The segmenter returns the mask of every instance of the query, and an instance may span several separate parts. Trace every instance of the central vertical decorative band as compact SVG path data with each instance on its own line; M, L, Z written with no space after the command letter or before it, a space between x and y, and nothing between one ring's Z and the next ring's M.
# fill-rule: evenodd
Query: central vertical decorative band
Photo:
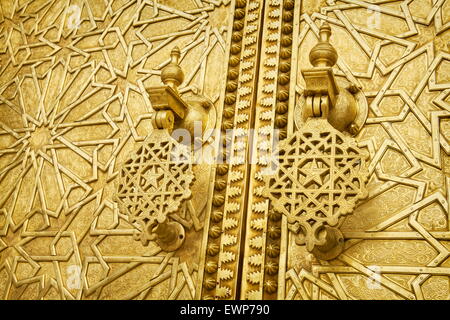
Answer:
M220 143L224 146L231 146L224 149L222 155L224 162L217 164L211 207L208 224L208 230L205 240L204 272L202 276L201 291L201 299L235 299L237 295L237 288L241 238L245 221L246 200L248 167L248 157L251 126L251 118L254 111L253 101L256 93L259 49L259 42L261 23L261 13L263 9L263 0L236 0L234 4L234 17L229 36L230 44L229 63L225 91L223 98L223 108Z

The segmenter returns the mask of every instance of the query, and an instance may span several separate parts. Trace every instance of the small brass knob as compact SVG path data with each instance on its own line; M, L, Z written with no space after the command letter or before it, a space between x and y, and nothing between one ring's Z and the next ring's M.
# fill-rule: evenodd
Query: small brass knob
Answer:
M164 84L169 86L176 90L179 85L183 82L184 78L184 74L179 64L179 60L181 53L179 48L175 47L171 52L171 60L169 64L162 69L161 74L161 79Z
M337 62L338 56L336 51L334 47L329 43L329 39L331 35L331 29L328 23L323 22L320 28L319 33L320 38L318 43L314 46L310 53L309 57L311 64L315 67L332 67Z

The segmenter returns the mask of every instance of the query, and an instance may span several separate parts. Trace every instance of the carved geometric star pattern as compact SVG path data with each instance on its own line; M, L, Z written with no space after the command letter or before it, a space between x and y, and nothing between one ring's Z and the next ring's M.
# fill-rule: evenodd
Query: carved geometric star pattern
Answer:
M364 154L350 138L346 137L332 127L327 120L319 119L314 119L306 122L296 133L280 143L279 147L278 166L275 175L269 175L264 178L266 182L263 193L270 200L274 210L287 216L288 223L294 224L303 231L308 239L307 244L311 251L314 241L318 241L316 232L325 224L335 226L343 215L350 213L358 200L365 197L367 193L365 186L368 175ZM297 172L294 176L293 171Z
M322 186L324 181L323 180L324 176L328 173L329 169L328 168L324 168L318 167L317 162L314 158L310 163L306 164L302 167L302 171L306 174L303 181L301 181L301 182L303 186L308 185L312 182L316 183L318 186Z
M194 178L188 147L181 153L181 146L177 146L177 142L164 130L154 130L137 152L125 163L120 172L117 196L117 200L120 208L129 215L131 223L149 220L148 224L152 225L155 219L164 220L169 214L178 210L182 202L191 196L190 186ZM179 157L172 159L172 153L176 147L179 151Z
M225 59L229 1L191 1L183 2L142 0L122 1L71 0L29 1L12 0L0 2L0 298L5 299L88 299L123 298L130 299L181 298L192 299L196 294L194 284L198 272L193 256L187 259L183 252L167 254L155 246L144 247L133 239L136 228L125 213L121 213L113 199L119 167L151 131L152 108L145 87L160 85L160 70L169 63L169 51L176 45L181 48L181 64L186 74L185 80L178 89L182 95L198 91L217 103L220 87L213 84ZM190 215L174 214L186 229L201 230L191 207ZM149 186L155 187L160 176L149 176ZM123 281L133 285L123 287Z
M420 2L414 1L395 1L390 4L349 0L339 2L331 0L317 13L303 14L300 19L304 23L298 34L296 46L301 49L317 40L319 24L326 19L332 26L331 42L340 55L334 72L362 88L369 103L369 116L363 129L357 137L360 147L366 148L370 155L368 167L370 176L368 184L369 196L341 226L348 247L333 266L322 261L305 261L299 271L291 267L287 267L285 299L448 299L450 270L446 263L448 258L450 181L447 168L450 151L448 137L441 124L450 117L450 81L448 77L450 24L444 17L448 14L448 3L441 1ZM308 56L300 56L299 68L308 65ZM298 80L297 93L301 94L302 84Z
M141 186L143 190L149 190L150 187L152 187L151 191L157 190L155 189L158 188L158 181L159 179L162 175L161 171L157 168L152 166L152 170L148 170L141 179L141 182L140 186Z

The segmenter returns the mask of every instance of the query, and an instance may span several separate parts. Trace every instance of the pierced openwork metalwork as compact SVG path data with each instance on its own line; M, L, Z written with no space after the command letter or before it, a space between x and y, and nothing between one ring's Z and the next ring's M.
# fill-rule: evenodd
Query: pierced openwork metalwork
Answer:
M450 155L450 0L363 1L357 0L235 0L55 1L1 0L0 5L0 195L0 299L256 299L321 300L448 299L450 290L449 243ZM345 138L354 138L360 151L367 152L368 197L362 201L346 195L347 202L356 203L352 213L340 214L335 226L330 226L327 216L315 222L324 226L317 236L330 245L311 253L307 249L303 230L288 222L287 215L275 211L273 201L263 196L264 176L276 141L314 141L311 137L299 134L324 119ZM159 177L165 165L139 168L139 162L131 157L142 147L143 158L152 154L146 148L154 131L194 131L193 121L202 121L203 136L194 142L193 182L189 186L192 197L172 199L175 209L146 208L166 220L147 229L139 221L138 206L131 216L117 198L119 184L134 170L147 173L131 184L156 200L165 196L152 194L174 175L188 174L189 170L173 168ZM305 164L304 175L296 183L315 200L314 189L325 194L305 209L314 211L314 204L327 208L328 164L317 156ZM217 165L196 161L205 159L200 151L229 145L220 156L231 161ZM317 259L320 254L339 247L340 231L346 243L343 251L332 261ZM153 136L152 152L171 139ZM332 67L328 57L330 42L339 58ZM124 200L136 196L130 186L123 184ZM320 134L336 135L323 120ZM330 37L319 31L323 22L329 23ZM310 57L310 49L323 40L320 50ZM351 172L366 172L354 162ZM328 159L329 155L317 146L319 156ZM177 250L180 234L186 237ZM295 149L286 143L284 149Z
M190 150L186 147L177 143L165 130L155 130L146 140L136 153L123 165L119 178L118 190L116 198L122 211L127 213L131 223L138 223L141 231L137 236L145 245L150 240L156 240L163 250L172 251L178 248L184 240L184 229L179 223L171 221L169 215L177 211L184 200L191 197L190 186L194 179Z
M194 174L192 170L192 161L190 148L175 141L169 134L174 129L175 118L184 119L188 109L186 102L182 99L178 92L178 87L183 80L184 75L179 65L180 49L176 47L172 50L170 63L162 69L161 78L164 86L147 88L155 112L152 119L154 129L132 157L124 163L120 172L116 199L121 210L127 213L129 217L129 222L138 224L141 231L135 234L135 238L140 240L146 245L151 240L156 240L159 246L166 251L173 251L178 249L185 240L185 232L183 227L179 222L171 221L169 215L178 211L183 201L191 197L190 186L194 179Z
M331 67L336 63L338 57L336 51L329 42L331 28L327 23L323 23L320 29L320 40L311 51L309 58L314 68L303 70L306 86L305 93L305 102L302 106L306 121L295 133L280 143L278 156L279 166L275 175L265 176L266 183L263 194L272 201L273 210L286 215L292 231L297 234L297 244L303 245L319 259L327 260L335 258L343 251L344 237L337 227L341 217L352 212L357 201L367 195L365 184L368 178L368 172L365 161L367 157L357 145L356 141L350 135L339 132L335 127L345 130L351 127L357 113L358 105L353 97L348 98L347 103L341 103L339 109L336 108L338 97L346 90L339 88ZM341 116L331 116L331 112L339 112Z
M293 135L282 141L279 146L278 167L276 174L265 176L266 187L263 194L272 201L273 210L286 215L291 228L297 235L297 244L306 244L307 250L312 252L318 257L326 260L334 257L342 251L343 237L339 230L328 228L337 226L341 217L352 212L357 201L366 196L365 183L368 177L368 172L365 161L367 157L357 146L355 141L336 130L324 119L309 119L302 128Z

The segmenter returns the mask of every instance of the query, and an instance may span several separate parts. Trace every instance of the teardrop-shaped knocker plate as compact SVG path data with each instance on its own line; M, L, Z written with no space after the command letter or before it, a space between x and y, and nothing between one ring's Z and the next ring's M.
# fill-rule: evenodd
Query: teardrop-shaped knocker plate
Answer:
M306 121L300 129L279 144L274 171L264 177L265 183L263 194L270 200L274 210L286 216L291 230L297 232L300 244L306 244L308 251L313 252L319 247L327 251L325 240L331 236L323 233L330 227L334 227L339 223L340 217L352 212L357 200L365 197L367 193L365 185L369 174L366 165L367 156L358 146L354 139L345 135L332 127L327 120L313 118ZM322 258L330 258L323 254Z
M180 231L180 226L173 227L174 222L169 221L169 215L178 211L183 201L191 197L190 186L194 179L190 148L176 142L170 135L167 130L153 130L136 152L124 163L120 172L116 200L121 211L127 214L131 223L136 223L140 229L139 239L144 243L156 239L161 248L168 251L176 250L181 244L184 239L184 230Z

